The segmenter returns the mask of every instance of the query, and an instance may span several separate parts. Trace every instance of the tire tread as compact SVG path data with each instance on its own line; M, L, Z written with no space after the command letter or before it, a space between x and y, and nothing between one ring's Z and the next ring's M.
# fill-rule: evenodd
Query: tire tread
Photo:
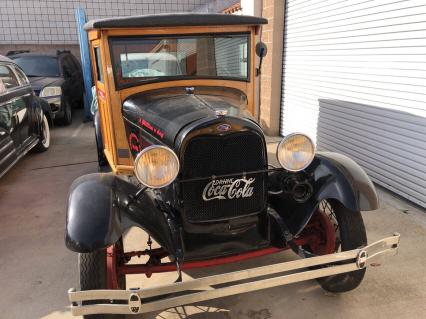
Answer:
M345 251L359 248L367 245L367 238L365 226L362 217L361 212L357 211L352 211L343 206L340 202L334 201L329 201L333 208L334 209L340 230L341 250ZM366 268L355 271L317 279L317 280L323 289L329 292L336 293L341 293L353 290L359 286L363 279L366 271Z

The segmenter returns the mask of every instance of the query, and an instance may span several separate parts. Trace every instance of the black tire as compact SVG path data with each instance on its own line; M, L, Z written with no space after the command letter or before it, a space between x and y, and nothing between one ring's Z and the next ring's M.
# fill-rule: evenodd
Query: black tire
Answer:
M99 169L100 172L110 172L111 170L110 166L104 153L104 147L101 129L100 126L100 120L99 113L97 110L94 115L95 138L96 144L98 161Z
M100 250L92 253L80 254L78 255L79 272L80 290L107 289L107 281L106 258L106 250ZM82 317L85 319L124 319L126 315L99 314L94 315L86 315ZM124 286L119 288L125 289L125 278L121 278L121 282L120 286ZM83 304L92 304L90 302L86 302ZM92 303L96 303L98 301L92 302ZM107 300L102 302L108 302Z
M51 137L50 136L50 129L48 120L46 116L47 115L43 115L42 124L41 122L42 127L42 131L40 135L38 144L34 147L34 151L38 153L44 152L48 150L50 146Z
M81 97L74 102L73 107L75 109L83 109L84 107L84 95L81 96Z
M72 107L69 101L65 99L63 101L63 116L60 120L60 123L65 126L72 124Z
M334 216L337 221L339 235L338 233L339 247L335 250L346 251L363 247L367 245L367 237L365 228L361 213L358 211L351 211L337 201L328 200L328 202L333 211ZM336 293L341 293L353 290L359 286L363 279L366 271L365 267L364 269L317 279L317 280L323 289L329 292Z
M103 149L103 145L99 145L99 142L97 137L96 140L96 144L98 161L99 169L100 171L109 170L109 164L104 153Z

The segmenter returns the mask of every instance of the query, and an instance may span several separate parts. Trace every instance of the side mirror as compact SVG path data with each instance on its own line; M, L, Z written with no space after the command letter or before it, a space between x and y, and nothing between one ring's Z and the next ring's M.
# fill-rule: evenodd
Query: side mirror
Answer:
M262 42L258 42L256 45L255 51L257 56L261 58L265 57L267 54L267 48L266 44Z
M256 76L259 76L261 73L262 59L266 56L267 52L267 48L266 44L262 42L258 42L256 45L255 50L256 54L260 59L258 68L256 68Z
M66 78L70 78L72 75L70 69L68 67L64 67L63 72L64 77Z

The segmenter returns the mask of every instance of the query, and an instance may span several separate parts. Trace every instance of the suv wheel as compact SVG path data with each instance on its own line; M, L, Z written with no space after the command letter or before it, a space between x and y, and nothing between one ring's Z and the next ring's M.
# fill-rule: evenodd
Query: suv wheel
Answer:
M63 116L61 120L61 123L64 125L70 125L72 122L72 108L70 103L68 100L64 100L63 105Z

